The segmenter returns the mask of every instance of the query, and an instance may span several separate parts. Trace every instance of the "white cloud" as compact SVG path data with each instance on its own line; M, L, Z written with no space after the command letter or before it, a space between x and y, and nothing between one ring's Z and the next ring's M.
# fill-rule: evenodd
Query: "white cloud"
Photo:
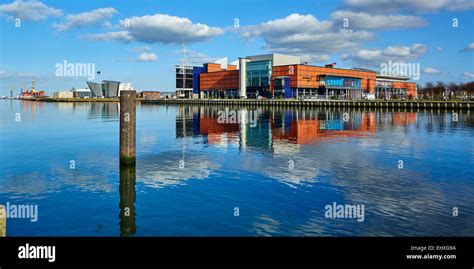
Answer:
M192 21L187 18L183 18L162 14L156 14L139 17L133 17L126 19L120 21L120 25L127 28L127 29L132 37L137 40L152 43L161 43L168 44L172 43L179 44L183 42L190 43L204 41L216 36L221 35L225 32L217 27L210 27L204 24L198 23L192 23Z
M403 62L411 60L415 60L421 57L427 50L427 45L416 43L409 47L407 46L390 46L386 48L382 49L362 49L346 56L341 59L346 60L350 60L355 63L360 64L366 66L378 66L382 63L390 60L398 62Z
M470 80L474 79L474 72L464 72L462 76L462 79L467 79L465 80L472 79Z
M429 67L427 67L423 69L423 73L430 74L440 74L441 72L441 71L435 68Z
M107 21L105 21L102 25L103 28L109 30L113 28L114 26L111 22Z
M471 43L469 44L464 48L460 51L463 52L474 51L474 43Z
M432 12L444 9L447 9L453 11L466 10L474 8L474 1L470 0L422 0L418 1L398 0L345 0L345 4L352 9L383 13L400 11L401 10L409 10L419 12Z
M120 26L123 31L86 35L85 37L92 40L100 40L111 41L109 40L129 41L133 40L151 43L176 44L201 42L223 34L224 32L221 28L215 27L211 27L207 25L199 23L194 23L187 18L183 18L164 14L156 14L137 17L132 17L120 20Z
M153 62L157 61L158 58L156 54L154 53L150 53L144 52L140 54L137 60L141 62Z
M37 1L28 1L16 0L9 4L4 4L0 5L0 14L7 16L11 19L18 18L24 20L35 21L39 21L47 19L49 17L53 17L60 16L64 13L59 9L48 6L41 2Z
M362 12L356 12L344 10L340 10L342 11L337 11L331 14L331 19L335 22L340 22L341 27L345 19L347 19L349 24L348 28L355 29L390 29L411 28L422 27L427 25L426 21L420 17L415 16L393 15L373 15L368 13Z
M132 35L131 37L128 31L116 31L114 32L110 32L95 34L89 34L80 36L81 38L89 40L98 41L110 41L117 40L125 42L129 42L133 40L133 39Z
M105 8L100 8L87 12L77 14L73 14L67 15L65 21L62 23L54 23L53 26L56 30L60 31L64 31L76 27L80 27L94 24L100 21L110 18L115 14L118 13L116 9L109 7Z
M240 28L241 34L244 39L255 37L261 37L265 42L265 48L272 51L277 52L296 54L329 54L342 51L353 50L360 47L360 43L373 38L373 33L365 31L358 31L346 29L336 29L331 21L320 21L312 15L292 14L282 19L273 20L257 25L249 26Z
M444 48L440 47L436 47L436 51L439 52L443 52L444 50Z
M183 63L184 59L187 65L199 66L205 63L212 63L221 58L222 57L212 57L204 53L203 53L188 49L184 49L186 50L178 50L174 52L179 55L183 56L178 62ZM185 60L184 58L185 55Z

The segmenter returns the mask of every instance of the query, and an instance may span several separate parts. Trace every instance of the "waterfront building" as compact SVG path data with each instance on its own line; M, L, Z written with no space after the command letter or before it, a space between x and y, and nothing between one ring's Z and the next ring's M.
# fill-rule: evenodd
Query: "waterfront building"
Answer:
M200 67L193 67L193 93L200 98L298 98L321 99L344 99L348 100L369 99L411 99L416 98L416 84L412 82L406 77L379 75L375 71L358 68L349 69L335 68L336 63L323 66L315 66L302 63L300 57L280 54L267 54L239 58L238 65L224 65L216 63L208 63Z
M142 91L140 95L141 98L149 100L153 100L160 99L161 97L161 93L158 91Z
M53 98L73 98L74 96L74 92L70 90L71 91L64 91L54 92L53 94Z
M179 98L184 98L188 99L192 98L193 86L193 68L192 66L182 65L177 65L175 66L176 76L176 96Z
M102 88L104 95L104 97L109 98L118 97L119 95L119 88L120 82L116 81L104 80L102 82Z
M88 81L87 84L91 92L92 97L99 97L112 98L119 97L119 92L120 82L118 81L104 80L100 83L92 82Z
M73 97L76 98L90 98L92 95L92 93L90 89L86 88L82 88L80 89L73 89Z

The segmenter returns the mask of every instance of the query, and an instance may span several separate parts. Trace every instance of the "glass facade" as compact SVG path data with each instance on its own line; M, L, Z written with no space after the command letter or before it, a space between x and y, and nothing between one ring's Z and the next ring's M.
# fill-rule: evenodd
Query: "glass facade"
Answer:
M176 95L180 98L190 98L192 97L193 85L193 67L189 66L176 66Z
M272 60L266 61L258 61L248 62L246 66L247 84L247 96L251 98L258 96L266 96L270 94L269 87L270 89L270 84L272 73Z
M107 98L116 97L118 97L119 86L120 82L116 81L111 81L105 80L102 82L102 86L103 96Z
M185 88L190 89L194 88L193 87L193 71L192 67L187 67L183 68L180 66L176 68L176 88L179 89ZM184 88L183 86L184 83Z
M361 86L361 79L355 78L342 77L334 76L326 76L325 81L325 85L331 87L354 88L360 88Z
M102 88L101 84L93 82L89 82L88 80L87 84L89 88L91 91L91 96L94 97L102 97L103 95Z
M398 88L376 87L375 89L375 93L376 99L384 99L391 100L389 99L403 100L407 98L407 91L406 89Z
M254 61L256 62L251 62L247 63L247 86L252 87L268 87L271 79L272 71L272 61Z

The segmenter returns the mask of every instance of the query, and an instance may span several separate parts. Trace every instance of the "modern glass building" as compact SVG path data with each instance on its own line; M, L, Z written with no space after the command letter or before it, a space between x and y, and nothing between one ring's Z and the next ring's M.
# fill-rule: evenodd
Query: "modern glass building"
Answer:
M176 65L175 67L176 75L176 96L179 98L192 98L193 90L193 67L191 66Z
M99 97L112 98L117 97L119 96L119 92L120 82L116 81L105 80L100 83L92 82L88 81L87 84L89 88L91 91L91 97Z
M102 85L98 83L88 81L87 84L89 88L91 91L91 96L94 97L102 97L104 96L102 90Z
M272 60L264 60L262 61L258 61L248 62L246 68L247 90L247 97L252 98L259 96L266 96L270 95L270 83L272 75Z
M119 96L119 88L120 82L116 81L115 81L106 80L102 81L102 89L104 97L108 98L117 97Z
M325 66L316 66L300 63L300 57L280 54L267 54L239 58L238 65L229 65L225 67L215 64L205 64L203 69L195 76L194 91L199 93L200 98L285 98L318 99L345 100L372 99L408 99L416 97L416 82L407 82L408 78L382 76L371 70L358 68L346 69L335 67L336 63L329 64Z

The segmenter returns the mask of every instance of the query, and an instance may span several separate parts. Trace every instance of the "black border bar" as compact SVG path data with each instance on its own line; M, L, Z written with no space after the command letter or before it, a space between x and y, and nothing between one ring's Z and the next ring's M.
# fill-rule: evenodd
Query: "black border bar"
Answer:
M474 237L336 237L275 237L271 238L255 237L6 237L0 239L0 269L6 269L19 266L24 267L43 265L54 267L67 264L211 264L246 264L250 263L277 264L366 264L370 265L383 264L392 264L417 267L423 265L437 266L441 265L451 268L455 265L465 265L469 268L474 268ZM18 259L19 246L25 246L28 242L29 246L55 246L55 263L50 263L44 259ZM418 254L456 255L456 259L438 260L433 259L409 260L406 256ZM413 247L432 246L430 251L421 252ZM450 250L443 248L436 250L440 246L449 246Z

